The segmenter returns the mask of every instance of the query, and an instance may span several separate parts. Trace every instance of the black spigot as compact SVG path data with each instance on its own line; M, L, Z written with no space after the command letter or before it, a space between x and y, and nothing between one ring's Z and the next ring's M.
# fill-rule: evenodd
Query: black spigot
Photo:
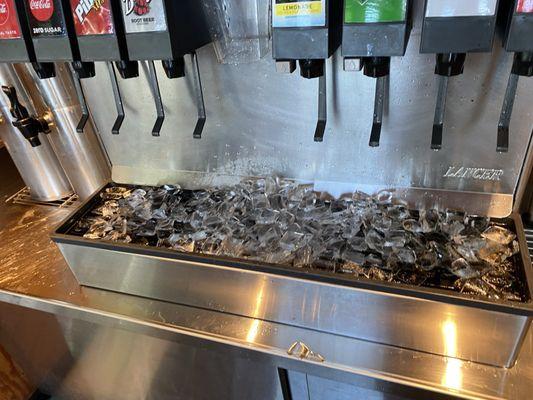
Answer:
M311 79L318 78L324 75L325 60L306 59L304 60L299 60L300 72L301 76L307 79Z
M139 76L139 66L137 61L132 61L120 60L122 61L117 61L115 64L118 71L122 79L126 79L135 78Z
M13 122L13 126L16 127L29 142L33 148L41 145L41 142L39 138L39 133L50 133L50 127L48 122L45 118L37 117L31 117L26 108L19 102L15 87L10 86L2 86L2 90L6 95L10 102L10 111L12 116L15 120Z
M175 79L185 77L185 61L184 57L180 57L176 59L167 60L163 60L162 63L166 76L170 79Z
M55 67L53 63L49 63L33 62L32 65L39 79L47 79L52 78L56 76Z
M83 79L95 77L95 66L94 62L90 62L74 61L73 63L72 61L72 66L76 74L79 79Z

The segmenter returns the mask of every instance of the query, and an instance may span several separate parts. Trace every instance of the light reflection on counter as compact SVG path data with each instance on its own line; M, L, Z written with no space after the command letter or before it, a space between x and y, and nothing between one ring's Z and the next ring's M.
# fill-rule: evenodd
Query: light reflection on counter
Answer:
M246 337L246 342L253 343L257 337L259 331L259 327L261 322L260 320L256 318L260 317L260 313L262 308L263 299L266 282L267 281L263 280L259 289L256 297L254 310L252 315L254 319L251 324Z
M462 368L463 361L455 358L457 355L457 327L456 322L451 319L447 319L442 325L442 333L444 341L444 347L446 356L449 357L446 361L446 367L441 382L442 385L448 388L458 390L462 388L463 377Z

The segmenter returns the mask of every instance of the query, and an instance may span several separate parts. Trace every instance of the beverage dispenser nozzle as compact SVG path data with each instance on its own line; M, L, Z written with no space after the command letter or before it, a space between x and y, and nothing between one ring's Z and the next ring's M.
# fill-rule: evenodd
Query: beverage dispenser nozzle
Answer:
M342 44L342 53L344 61L344 70L351 72L363 70L363 75L376 79L373 116L369 146L378 147L380 143L387 88L390 74L391 57L399 57L405 54L411 28L410 15L410 0L368 0L363 2L358 0L344 0L344 14Z
M32 147L37 147L41 146L41 142L39 138L39 133L43 133L47 134L51 132L50 127L51 120L50 116L46 114L42 116L30 116L26 108L19 101L16 90L13 86L2 86L2 90L8 98L10 102L10 111L12 116L15 120L13 122L13 126L17 128Z
M466 53L461 53L457 54L453 53L447 54L437 54L436 61L435 74L438 75L438 89L431 143L431 149L437 151L441 149L442 145L444 126L447 96L449 80L450 77L459 75L464 72L464 66L466 58Z
M318 79L318 106L317 121L314 134L314 142L322 142L327 124L327 73L326 62L340 45L341 25L341 0L318 0L311 2L300 0L289 1L283 0L272 0L272 54L275 61L277 71L284 73L293 73L298 62L301 76L306 79Z
M504 46L506 51L514 53L513 63L505 95L498 125L497 142L497 152L502 153L508 152L509 148L510 126L516 96L520 77L533 77L533 2L513 1L511 5L504 41Z
M442 148L449 78L463 74L465 67L465 62L467 53L491 52L493 45L499 0L425 0L425 6L420 49L421 54L436 54L436 60L435 73L438 78L438 88L431 140L431 149L437 151Z
M155 1L134 0L120 2L121 12L125 34L125 43L132 60L148 62L148 78L157 113L157 118L152 131L152 136L160 136L165 117L165 113L159 85L159 81L154 62L161 61L167 79L178 79L186 76L186 67L185 56L190 54L192 63L192 74L194 81L194 98L198 112L198 119L193 132L193 138L201 138L206 119L205 107L196 52L201 47L209 43L211 39L203 9L197 0L161 0Z

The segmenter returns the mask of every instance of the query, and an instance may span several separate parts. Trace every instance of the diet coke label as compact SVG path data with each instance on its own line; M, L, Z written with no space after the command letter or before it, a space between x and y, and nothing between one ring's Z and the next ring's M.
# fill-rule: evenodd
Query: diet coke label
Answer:
M125 27L127 33L150 32L158 32L167 30L166 12L164 2L164 0L122 0L122 8Z
M27 12L31 35L34 37L61 36L66 35L66 23L65 23L61 0L24 0Z
M111 5L111 0L70 0L71 7L74 19L76 34L80 36L91 35L99 35L114 34L115 30Z
M15 6L14 0L0 0L0 39L16 39L21 37L20 27L17 16L17 12Z

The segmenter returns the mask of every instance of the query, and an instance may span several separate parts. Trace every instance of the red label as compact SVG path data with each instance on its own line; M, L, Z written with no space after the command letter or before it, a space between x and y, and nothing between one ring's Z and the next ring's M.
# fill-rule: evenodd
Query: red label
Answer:
M54 4L52 0L30 0L29 3L30 10L33 16L39 21L44 22L49 20L52 16L54 12Z
M110 4L111 0L70 0L77 35L83 36L86 35L97 35L114 34L115 32L112 12Z
M532 13L533 11L533 0L518 0L517 8L517 12L520 13Z
M0 0L0 39L11 39L20 38L21 34L14 2L14 0Z

